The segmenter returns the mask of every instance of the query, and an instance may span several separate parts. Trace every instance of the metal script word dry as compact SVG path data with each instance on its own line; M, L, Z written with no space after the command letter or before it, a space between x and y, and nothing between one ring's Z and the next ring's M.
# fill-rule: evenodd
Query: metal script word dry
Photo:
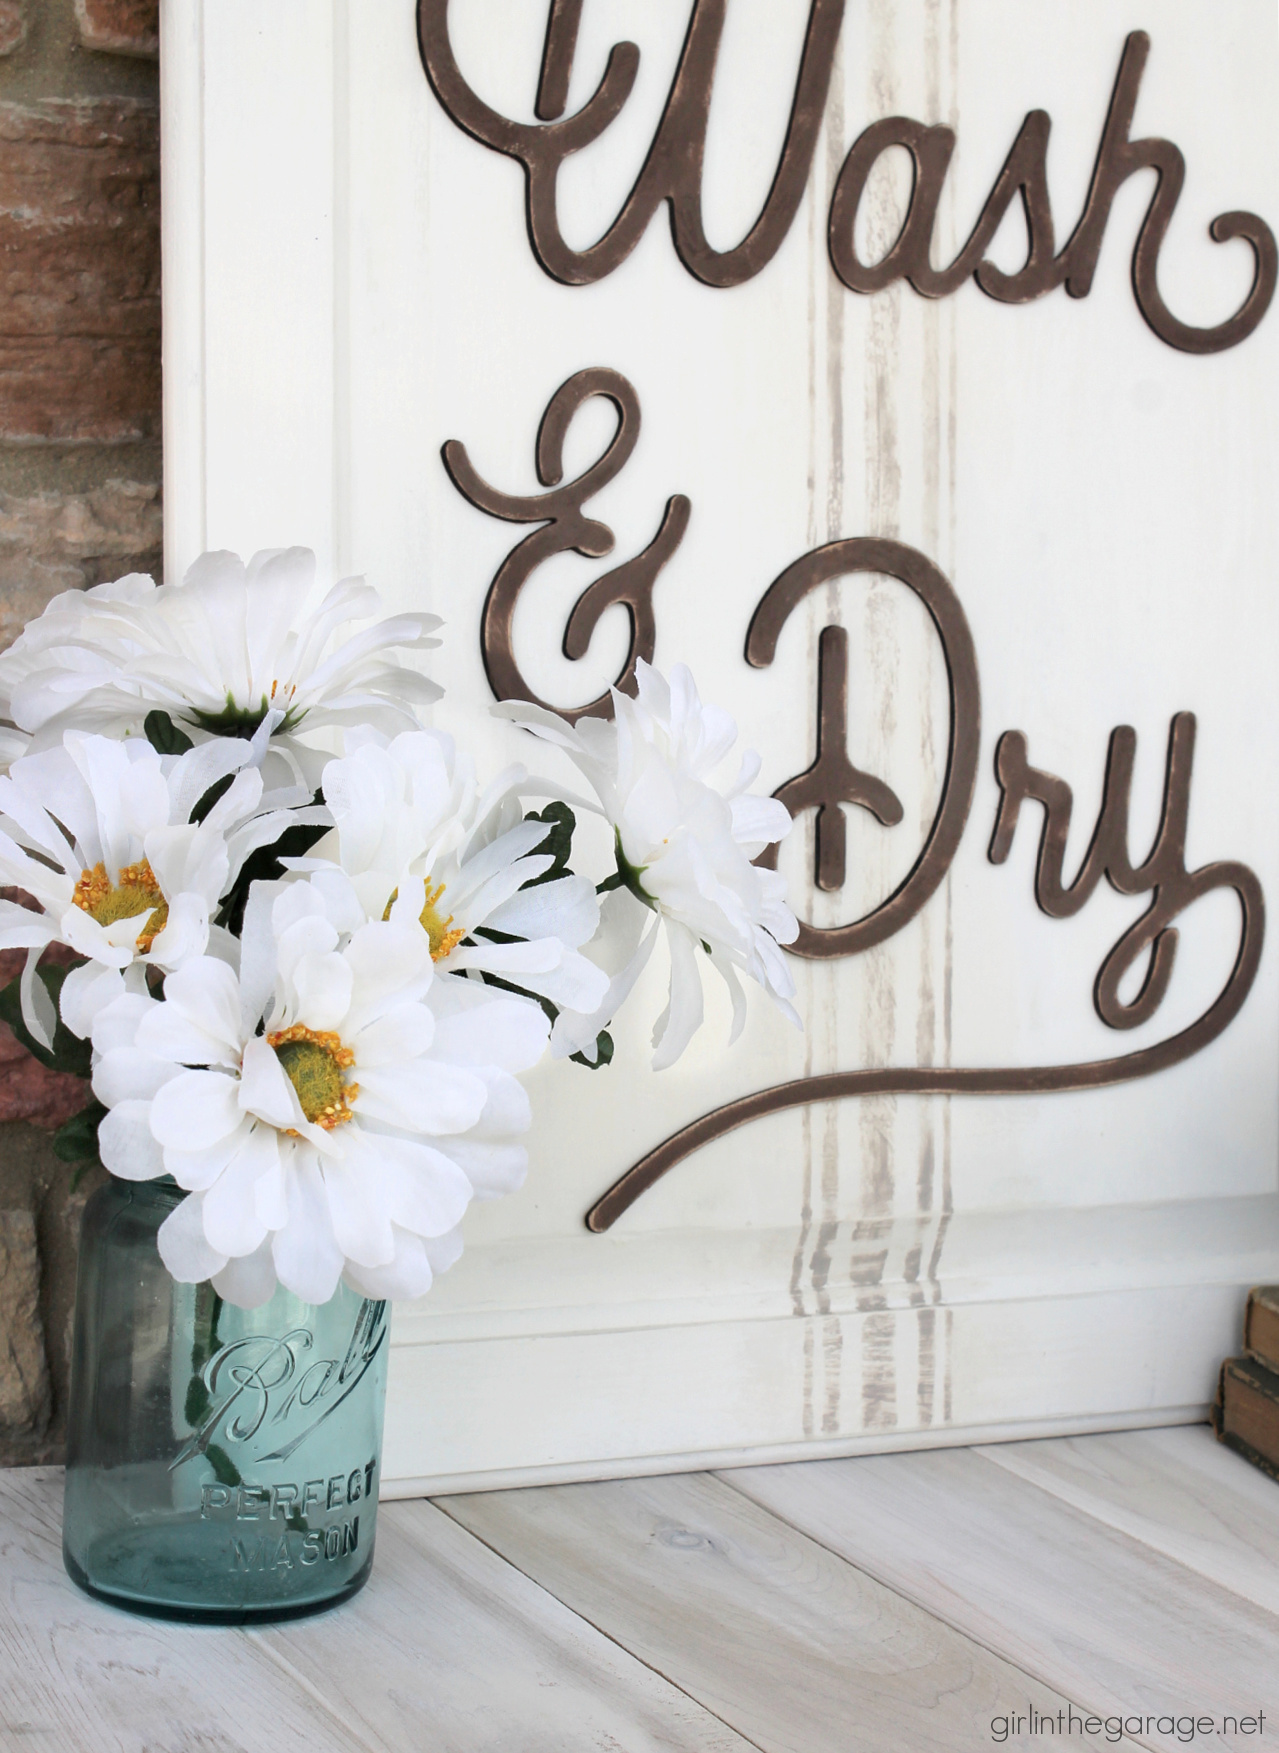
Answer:
M1103 1022L1118 1031L1152 1019L1169 989L1179 937L1173 920L1212 889L1233 889L1242 908L1239 948L1228 979L1210 1009L1176 1037L1128 1055L1073 1065L1003 1068L912 1067L835 1072L778 1085L726 1105L677 1132L634 1165L587 1213L588 1228L603 1232L650 1186L693 1151L755 1118L812 1102L877 1094L1030 1094L1101 1087L1143 1077L1189 1058L1218 1036L1239 1012L1256 976L1264 933L1264 897L1257 876L1242 863L1218 862L1187 872L1185 844L1195 733L1195 717L1186 711L1171 723L1161 824L1150 854L1135 866L1129 848L1129 808L1137 733L1123 725L1112 734L1101 813L1086 856L1072 884L1063 883L1063 863L1072 810L1072 794L1066 782L1029 764L1026 735L1013 729L1000 737L995 757L1001 800L988 858L996 865L1006 861L1024 804L1039 803L1045 812L1035 882L1036 903L1052 919L1078 913L1104 877L1120 895L1151 895L1150 906L1108 953L1095 981L1094 1004ZM934 818L907 878L876 909L855 922L826 929L802 921L793 953L818 960L854 955L893 936L926 905L950 867L968 822L978 770L981 724L980 681L972 631L954 588L931 559L905 544L878 538L850 538L820 546L790 565L765 591L750 622L744 656L757 669L771 665L783 627L800 602L829 581L860 575L887 576L911 590L925 606L941 644L949 683L950 715L945 779ZM613 532L583 514L583 503L618 474L634 448L641 413L636 391L621 374L598 367L577 374L554 393L539 429L535 466L545 494L522 497L498 491L480 478L459 441L444 445L443 458L455 485L474 506L505 521L543 525L509 552L490 587L481 620L482 657L496 696L541 702L523 678L513 651L512 626L518 597L541 562L570 549L592 558L612 551ZM775 792L795 814L816 812L815 885L831 892L845 879L845 807L865 808L885 827L902 823L902 804L886 781L856 768L847 752L848 651L846 630L831 624L820 633L815 761ZM637 655L652 659L655 636L653 585L688 524L689 500L674 496L648 549L588 586L569 614L564 654L580 659L605 608L620 603L630 616L630 646L618 686L632 683ZM578 478L561 487L563 441L573 416L593 396L605 396L617 409L618 427L602 456ZM1122 1001L1118 987L1144 955L1149 959L1139 992ZM575 709L554 708L570 719L612 711L608 694Z
M912 1067L840 1071L780 1084L727 1104L680 1130L639 1160L586 1214L589 1229L606 1231L641 1194L693 1151L762 1116L816 1102L884 1094L1039 1094L1100 1088L1148 1076L1189 1059L1222 1034L1238 1014L1255 980L1264 940L1265 900L1257 875L1239 862L1218 862L1188 873L1183 859L1195 729L1192 713L1175 717L1170 734L1162 818L1152 851L1138 867L1130 860L1127 827L1135 732L1125 725L1113 732L1103 805L1089 851L1073 885L1061 886L1062 858L1072 805L1070 788L1064 781L1027 765L1024 734L1010 731L1000 740L997 767L1002 799L989 855L992 864L1007 858L1022 803L1041 802L1044 816L1035 886L1036 901L1049 917L1065 917L1078 910L1095 890L1102 874L1121 895L1152 895L1149 908L1107 955L1094 986L1097 1014L1113 1029L1133 1028L1150 1019L1167 993L1179 936L1172 922L1191 903L1216 888L1233 889L1241 911L1238 947L1227 979L1210 1007L1185 1030L1152 1046L1104 1060L1051 1066L990 1068ZM1126 1004L1118 997L1119 982L1144 953L1149 958L1138 996ZM904 887L883 908L900 899L924 863L922 858ZM874 912L860 926L876 921Z
M1129 137L1151 38L1137 30L1126 39L1084 209L1059 253L1045 167L1051 120L1043 109L1028 113L969 237L952 262L935 268L932 254L938 207L956 145L954 130L897 115L874 122L852 144L836 183L829 216L828 247L834 271L850 290L867 295L904 279L923 297L945 298L972 277L986 295L1002 303L1025 304L1063 285L1072 298L1088 296L1117 191L1138 170L1155 170L1156 187L1138 233L1132 260L1132 285L1141 315L1160 340L1183 352L1210 353L1235 346L1254 330L1270 306L1279 276L1279 255L1271 228L1255 214L1232 210L1213 219L1208 231L1217 244L1242 238L1253 252L1253 283L1238 311L1216 326L1194 327L1171 313L1157 285L1159 255L1185 181L1185 156L1167 139ZM706 239L702 212L702 176L711 101L728 0L696 0L669 95L643 168L614 221L593 245L580 251L566 243L559 224L557 182L563 162L601 137L622 112L634 87L641 51L630 41L612 47L600 85L580 110L564 115L584 0L551 0L533 124L512 121L483 102L461 74L449 37L449 0L418 0L418 35L425 72L441 105L457 125L486 147L515 159L525 168L528 235L537 259L547 273L567 286L592 284L612 273L629 257L664 202L668 204L674 249L687 270L706 285L727 290L748 281L772 260L790 230L809 178L845 8L845 0L812 0L788 127L771 187L754 225L736 248L717 252ZM908 150L915 171L910 203L898 237L883 259L870 265L859 259L854 240L857 214L871 171L882 154L896 146ZM1028 234L1027 260L1014 274L1003 272L986 254L1007 212L1020 197Z

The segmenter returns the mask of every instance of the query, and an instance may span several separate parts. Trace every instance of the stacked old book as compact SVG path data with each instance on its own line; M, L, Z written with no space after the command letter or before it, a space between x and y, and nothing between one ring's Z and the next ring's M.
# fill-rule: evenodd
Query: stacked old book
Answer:
M1279 1285L1256 1287L1249 1293L1244 1322L1245 1355L1228 1359L1222 1364L1216 1401L1211 1411L1212 1421L1219 1439L1279 1481Z

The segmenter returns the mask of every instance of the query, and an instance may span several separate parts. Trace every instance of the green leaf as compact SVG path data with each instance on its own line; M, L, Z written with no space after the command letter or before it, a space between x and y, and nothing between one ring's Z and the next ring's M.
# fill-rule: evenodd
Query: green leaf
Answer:
M199 1376L208 1362L218 1351L220 1344L218 1328L224 1302L210 1283L206 1282L197 1287L191 1367L194 1375Z
M222 1447L211 1443L205 1451L205 1456L214 1473L216 1480L223 1485L237 1486L242 1483L242 1476Z
M551 1000L519 986L487 970L481 970L481 980L487 985L531 1001L542 1008L549 1022L553 1025L559 1014L559 1009ZM477 934L502 942L518 942L526 940L508 937L504 934L486 932L481 929Z
M599 1069L610 1064L614 1055L614 1043L606 1029L598 1035L595 1045L597 1057L593 1060L587 1058L583 1052L574 1053L571 1057L571 1062L583 1065L592 1070Z
M488 971L482 971L481 978L485 984L532 1001L540 1005L552 1026L559 1015L559 1008L549 999L520 987ZM588 1059L582 1051L571 1055L571 1061L593 1070L609 1064L614 1055L614 1043L607 1031L600 1031L595 1044L596 1060ZM514 942L519 940L479 928L476 935L490 938L495 941Z
M270 846L259 848L247 859L233 887L223 902L216 922L237 936L241 934L249 890L253 882L276 880L285 874L282 858L302 857L330 830L322 825L295 825L285 830L279 839ZM317 805L323 803L322 792L316 791L313 801Z
M169 714L161 710L153 710L147 714L144 720L144 731L148 741L161 755L182 755L194 747L192 739L174 723Z
M207 1387L200 1376L192 1376L189 1381L184 1404L184 1416L188 1425L193 1429L198 1428L207 1414L211 1401Z
M9 1025L15 1036L40 1064L49 1069L87 1078L91 1070L91 1044L73 1035L59 1019L55 1030L52 1051L45 1048L30 1034L22 1017L19 976L0 990L0 1019ZM63 983L70 969L59 966L43 966L37 969L37 977L43 981L57 1009Z
M53 1137L53 1150L60 1160L70 1163L89 1165L99 1160L98 1128L108 1110L95 1098L58 1128Z
M235 778L235 774L226 774L209 787L196 804L191 813L191 822L202 823L215 806L230 788Z
M203 1378L204 1369L219 1348L218 1326L223 1306L222 1300L208 1282L197 1287L191 1364L192 1374L189 1380L184 1405L185 1418L191 1429L197 1429L206 1418L212 1399ZM228 1480L217 1470L218 1464L213 1462L215 1473L221 1483L238 1484L238 1477Z
M616 873L620 881L617 885L610 879L597 887L597 894L607 888L624 885L645 905L651 908L656 907L653 898L643 889L642 878L648 866L633 866L626 858L622 844L620 828L615 826L615 845Z
M550 855L554 861L551 867L541 875L523 884L524 889L554 881L571 874L568 863L572 850L572 840L576 825L574 812L565 802L553 801L540 812L525 815L525 822L548 823L548 835L532 849L532 855Z

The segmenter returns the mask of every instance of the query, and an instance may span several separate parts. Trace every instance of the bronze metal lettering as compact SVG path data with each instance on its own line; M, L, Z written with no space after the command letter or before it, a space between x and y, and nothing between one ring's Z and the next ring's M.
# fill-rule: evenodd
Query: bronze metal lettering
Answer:
M832 579L859 573L883 574L909 586L925 605L941 640L949 680L950 716L947 767L937 812L919 857L900 887L870 914L849 925L822 929L803 922L792 952L807 958L826 959L855 954L891 937L924 906L945 875L964 831L975 787L980 741L980 691L975 650L967 619L954 589L938 568L920 552L903 544L876 538L848 538L816 549L785 570L767 590L752 618L746 644L747 662L760 669L772 663L783 625L806 595ZM793 809L818 809L818 885L826 889L842 886L844 870L844 825L839 805L850 802L870 809L885 826L901 820L901 804L887 786L854 768L846 753L847 643L840 629L826 628L821 639L822 679L817 761L807 772L789 781L775 793ZM836 658L843 666L843 681L830 693L827 664ZM827 645L830 634L840 634L838 645Z
M837 180L830 212L828 243L834 271L850 290L869 294L904 278L921 294L934 299L951 295L971 276L990 297L1005 303L1029 303L1062 282L1063 275L1054 256L1054 226L1046 180L1046 150L1051 121L1045 111L1034 111L1027 117L967 243L947 269L932 266L931 248L940 196L956 145L955 131L942 125L928 127L907 117L889 117L868 128L853 145ZM863 264L857 256L853 239L858 209L871 170L883 152L893 146L905 147L912 159L914 180L907 214L893 248L876 264ZM1028 260L1015 275L1006 274L984 257L1014 199L1020 194L1029 237Z
M1236 1017L1252 985L1264 927L1260 886L1249 871L1249 886L1237 885L1243 915L1239 954L1232 973L1212 1007L1191 1026L1163 1043L1130 1054L1100 1061L1045 1067L974 1069L946 1067L879 1068L828 1073L774 1086L728 1104L687 1125L643 1157L606 1192L587 1213L586 1226L595 1233L605 1233L638 1198L687 1156L731 1131L771 1114L820 1102L878 1095L1032 1095L1102 1088L1152 1075L1193 1057L1218 1037Z
M1137 30L1127 40L1085 208L1063 256L1067 292L1074 298L1088 295L1115 194L1132 173L1147 167L1157 170L1157 187L1139 232L1132 265L1133 288L1141 313L1156 335L1172 347L1192 353L1211 353L1235 346L1254 330L1270 306L1279 276L1279 254L1272 230L1256 216L1236 210L1216 217L1208 229L1218 244L1240 236L1250 245L1254 259L1254 281L1247 298L1232 318L1214 328L1198 329L1181 322L1168 311L1157 284L1158 256L1184 183L1185 159L1173 142L1154 138L1132 142L1129 136L1140 83L1150 49L1149 34Z
M1152 894L1151 907L1108 953L1095 983L1094 1000L1101 1019L1114 1029L1130 1029L1151 1019L1167 993L1179 937L1172 921L1192 903L1215 889L1233 889L1242 910L1238 949L1228 979L1210 1008L1186 1029L1167 1040L1129 1054L1090 1062L1042 1067L984 1068L928 1067L875 1068L828 1073L774 1086L725 1105L684 1127L638 1161L590 1210L585 1221L593 1232L604 1232L652 1185L694 1151L755 1119L811 1103L884 1094L945 1095L1030 1095L1096 1089L1149 1076L1192 1058L1220 1035L1238 1014L1254 982L1264 942L1265 906L1260 882L1249 868L1237 862L1219 862L1186 872L1185 841L1195 733L1194 715L1181 712L1171 723L1161 821L1152 850L1141 866L1133 867L1128 849L1129 805L1136 739L1131 727L1118 727L1112 735L1102 807L1092 841L1072 884L1063 883L1063 861L1073 801L1067 783L1029 765L1025 735L1013 730L1000 738L995 763L1002 795L988 856L995 865L1007 860L1023 803L1040 802L1045 813L1035 877L1036 902L1050 918L1068 918L1082 909L1104 875L1116 891L1124 895ZM1124 1004L1117 991L1126 972L1148 953L1147 973L1136 998Z
M541 122L552 122L562 116L567 103L568 89L581 15L583 0L551 0L535 113Z
M1279 276L1279 256L1272 230L1258 216L1236 210L1217 216L1208 229L1215 243L1242 237L1253 251L1254 275L1250 292L1234 316L1213 327L1195 328L1171 314L1158 288L1158 257L1184 183L1185 159L1173 142L1157 138L1129 139L1136 101L1150 46L1148 33L1135 30L1126 41L1084 210L1064 250L1057 254L1046 170L1050 117L1040 109L1028 113L967 243L948 267L933 267L931 249L938 203L957 141L952 129L897 116L874 122L853 144L838 179L830 211L829 246L834 271L851 290L870 294L904 277L924 297L947 297L971 276L988 296L1005 303L1026 303L1064 284L1073 298L1089 293L1117 189L1137 170L1153 167L1158 181L1133 250L1132 279L1136 301L1148 325L1167 345L1193 354L1234 347L1254 330L1270 306ZM709 246L703 225L701 184L712 91L728 0L693 0L687 33L667 102L642 170L611 226L585 251L568 246L558 223L557 179L564 160L598 140L629 101L639 65L639 49L628 41L613 46L597 90L576 114L564 116L583 0L551 0L536 102L537 124L513 122L483 103L461 75L449 38L449 0L418 0L418 37L426 78L449 116L478 142L519 162L525 169L527 226L534 255L548 274L567 285L591 284L615 271L629 256L664 202L669 205L673 245L686 270L711 287L730 288L750 279L772 260L789 232L809 178L844 11L844 0L812 0L790 117L772 185L755 224L737 247L720 253ZM914 161L914 188L901 233L882 262L864 265L857 257L853 240L857 209L872 166L885 149L904 146ZM1013 200L1021 196L1030 238L1026 262L1010 276L985 256Z
M552 0L538 91L539 126L513 122L485 105L465 82L452 51L448 23L449 0L418 0L418 36L424 68L438 100L454 121L485 146L516 159L525 167L528 234L535 254L547 274L567 285L590 284L613 272L632 252L663 202L668 202L675 248L685 267L706 284L723 289L746 282L771 261L789 231L805 189L825 105L845 0L813 0L787 131L774 179L760 214L746 237L732 250L719 252L708 243L702 222L701 182L712 85L729 0L694 0L687 34L663 115L642 170L612 225L594 245L579 252L565 243L558 220L557 179L565 158L591 144L612 124L632 94L640 52L632 42L613 46L597 91L576 114L563 118L582 0Z
M846 825L840 806L845 803L867 809L884 827L900 824L904 812L899 798L886 783L856 768L847 754L848 641L845 629L831 624L823 629L819 643L817 755L812 766L777 789L773 795L785 804L793 817L811 808L816 810L816 885L827 892L842 889L846 875ZM775 869L777 848L769 847L755 862Z
M607 556L616 544L612 530L583 513L583 504L617 476L633 452L640 430L640 404L633 386L619 372L597 367L577 373L557 390L545 410L536 442L536 473L547 493L523 497L498 491L483 480L474 468L462 443L451 439L442 449L444 464L456 487L474 507L507 522L544 525L509 552L490 585L481 620L481 646L487 676L495 696L546 705L525 681L514 654L512 628L518 597L534 570L552 556L572 550L589 557ZM571 661L585 656L599 618L617 603L627 608L630 624L628 658L615 686L630 690L639 656L651 663L656 643L652 593L658 574L680 544L688 523L691 503L683 494L669 498L656 536L643 551L593 582L579 597L566 623L562 650ZM570 424L581 407L595 395L611 401L617 413L617 428L602 456L579 477L563 485L563 445ZM572 722L584 716L612 716L612 698L608 692L577 708L551 707Z
M1005 732L995 752L1001 799L988 856L993 864L1006 860L1024 803L1039 802L1045 811L1034 884L1037 903L1050 918L1070 918L1089 900L1103 876L1123 895L1151 894L1151 906L1109 952L1095 982L1094 1001L1102 1021L1119 1030L1150 1021L1168 991L1179 937L1173 922L1187 906L1217 888L1234 889L1243 912L1239 948L1230 977L1208 1012L1172 1039L1128 1055L1074 1065L1009 1068L901 1067L834 1072L779 1085L729 1104L683 1128L636 1163L587 1213L588 1228L604 1232L639 1196L692 1151L759 1117L809 1103L877 1094L1038 1094L1103 1087L1153 1074L1192 1056L1216 1038L1237 1015L1255 978L1264 935L1264 898L1256 875L1240 863L1215 863L1188 873L1184 854L1195 732L1194 715L1181 712L1171 724L1161 825L1147 859L1134 867L1128 848L1129 802L1137 737L1123 725L1112 734L1101 813L1087 853L1069 886L1062 877L1073 799L1067 783L1030 765L1024 733ZM773 663L781 631L798 604L825 582L862 572L894 578L915 592L928 611L941 641L949 681L950 717L947 766L938 808L920 855L904 882L872 913L850 925L824 929L802 923L794 952L814 959L852 955L894 935L933 895L954 859L972 805L980 740L980 686L971 629L952 585L926 556L903 544L878 538L848 538L814 550L786 569L764 593L747 631L746 658L757 669ZM483 656L495 695L538 702L516 665L510 638L515 604L532 571L550 556L570 550L601 557L615 545L611 530L583 513L584 502L615 477L633 452L641 419L637 393L620 373L599 367L578 373L556 392L543 415L536 446L536 472L547 493L523 497L503 493L483 482L457 440L444 445L449 476L472 505L505 521L543 525L508 554L489 589L482 620ZM817 750L813 764L776 792L793 811L817 810L817 886L830 890L842 886L845 870L844 804L867 808L886 826L902 821L901 802L885 782L856 768L847 753L848 650L845 630L827 625L820 639ZM653 584L686 528L690 503L679 495L668 502L659 532L647 549L589 586L572 610L563 639L566 656L581 658L603 609L622 602L631 616L630 651L618 686L631 684L638 654L651 661L654 645ZM577 479L562 486L564 438L577 411L596 394L612 401L618 426L602 456ZM1146 976L1132 1001L1120 999L1119 984L1145 954ZM562 716L606 715L612 701L605 695Z
M1073 298L1089 293L1116 192L1139 169L1154 168L1157 186L1137 237L1132 266L1134 293L1144 319L1160 339L1183 352L1210 353L1234 346L1252 332L1270 306L1279 273L1275 239L1268 226L1256 216L1238 212L1220 215L1209 228L1217 243L1240 236L1251 245L1254 261L1253 286L1236 315L1214 328L1198 329L1180 322L1168 310L1157 287L1158 256L1184 183L1185 159L1173 142L1155 138L1131 141L1130 130L1151 40L1140 30L1127 37L1084 210L1064 250L1054 256L1054 227L1046 175L1046 154L1051 121L1045 111L1029 113L969 239L949 267L936 269L930 256L938 204L957 141L953 130L894 116L874 124L854 143L837 181L830 213L829 246L835 272L852 291L873 292L904 278L924 297L947 297L972 275L982 290L999 302L1026 303L1063 284ZM873 164L892 145L910 152L914 176L911 200L899 236L882 260L869 266L858 259L853 240L858 207ZM1020 193L1029 239L1027 262L1011 276L984 257L1014 198Z
M1099 973L1093 998L1099 1015L1112 1029L1131 1029L1149 1020L1164 1000L1173 970L1179 933L1170 923L1195 901L1215 889L1256 885L1256 878L1241 865L1217 862L1188 874L1184 860L1196 720L1188 711L1174 717L1170 733L1160 830L1147 860L1134 868L1128 849L1128 812L1137 734L1126 725L1112 732L1101 811L1088 851L1072 884L1063 886L1062 867L1072 808L1072 793L1066 782L1028 765L1026 737L1015 730L1004 734L997 747L996 772L1001 788L1001 801L989 853L991 863L1001 863L1007 858L1023 801L1041 802L1044 816L1035 880L1036 903L1051 918L1067 918L1081 910L1104 876L1117 893L1128 896L1152 893L1151 907L1110 951ZM1126 973L1149 952L1147 972L1140 991L1129 1004L1119 1000L1118 988Z

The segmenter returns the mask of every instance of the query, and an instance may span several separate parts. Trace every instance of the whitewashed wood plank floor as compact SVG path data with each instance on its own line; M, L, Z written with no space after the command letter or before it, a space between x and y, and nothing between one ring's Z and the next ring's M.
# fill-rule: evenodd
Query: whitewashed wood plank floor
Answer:
M373 1581L357 1599L328 1615L259 1630L201 1629L144 1620L88 1601L66 1579L60 1560L60 1473L53 1468L0 1473L0 1748L18 1753L377 1753L838 1753L989 1747L1260 1748L1279 1740L1279 1487L1215 1444L1205 1426L1180 1429L383 1504Z

